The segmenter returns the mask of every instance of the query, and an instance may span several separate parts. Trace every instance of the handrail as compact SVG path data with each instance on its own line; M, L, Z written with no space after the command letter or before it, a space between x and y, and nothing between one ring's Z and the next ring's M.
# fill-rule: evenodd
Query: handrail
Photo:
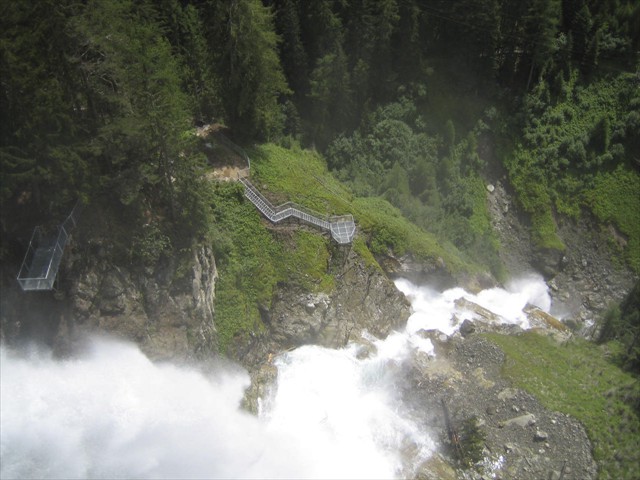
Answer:
M341 244L351 243L356 231L355 223L352 215L334 216L328 216L320 214L300 205L290 202L274 207L269 200L256 188L251 183L246 177L246 173L242 175L238 171L238 180L245 186L245 196L255 205L257 209L273 223L277 223L291 217L297 218L305 222L330 232L334 240ZM251 160L244 150L221 133L217 133L217 138L247 162L249 172L250 174Z
M245 195L272 223L277 223L290 217L294 217L325 230L329 231L334 239L341 244L351 243L355 232L355 224L352 215L335 216L331 217L324 216L291 202L275 207L245 178L240 177L239 180L245 187Z
M19 272L17 276L18 281L24 291L41 290L52 290L65 248L69 238L70 232L77 224L77 218L83 207L79 201L63 223L57 227L58 232L56 236L44 237L39 226L35 227Z

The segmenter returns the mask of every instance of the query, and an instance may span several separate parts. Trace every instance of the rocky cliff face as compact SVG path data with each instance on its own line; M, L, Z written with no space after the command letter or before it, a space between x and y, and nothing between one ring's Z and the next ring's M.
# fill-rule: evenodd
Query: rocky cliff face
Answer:
M215 322L215 285L218 274L211 248L206 246L195 247L188 262L171 259L156 266L143 269L115 261L108 245L95 240L81 247L72 243L65 252L57 292L22 293L13 278L4 269L2 308L2 337L10 341L21 338L40 339L62 354L73 349L78 341L90 333L103 332L133 341L153 360L182 360L210 358L218 352ZM335 276L335 288L329 293L312 293L290 284L281 285L275 294L270 309L261 311L266 330L260 337L251 337L231 350L228 354L254 372L268 363L270 357L284 350L305 344L317 344L329 347L341 347L352 341L358 341L364 331L383 339L391 330L404 325L410 313L410 307L406 299L380 269L368 265L349 247L335 247L329 269Z
M176 260L167 261L153 268L142 269L114 261L105 245L94 243L80 247L72 243L65 252L58 280L57 292L21 292L16 282L8 275L3 275L2 322L2 337L8 341L39 340L51 346L61 354L74 349L78 341L88 334L102 332L136 342L150 358L184 360L206 357L217 351L214 319L216 267L211 248L205 246L193 247L191 257L179 267Z
M611 243L624 241L611 225L607 229L599 225L585 212L579 221L558 218L558 232L567 247L564 252L539 250L533 246L528 229L527 219L518 213L516 204L504 181L497 179L488 195L489 208L493 226L503 247L500 252L501 259L513 275L533 270L540 272L547 281L556 311L571 327L588 336L592 334L592 325L612 302L620 302L630 290L637 279L637 275L624 266L616 263Z
M264 318L269 327L269 335L272 342L286 348L307 344L315 344L335 348L344 346L351 341L357 341L364 330L380 338L386 337L394 328L399 328L404 325L410 313L410 307L405 298L385 275L375 268L365 266L363 261L353 251L349 251L346 260L337 274L336 289L329 293L310 294L298 291L294 288L281 290L277 295L269 312L265 312Z
M335 289L329 293L311 293L299 291L295 286L285 286L276 294L271 309L262 315L268 327L266 342L272 349L282 350L305 344L315 344L335 348L343 347L349 342L359 340L365 331L382 338L389 334L394 328L399 328L404 325L410 314L410 306L405 297L398 291L390 280L377 268L365 265L364 261L350 250L343 259L334 259L338 266Z
M178 359L201 358L217 351L214 318L215 284L217 273L215 262L211 249L205 245L192 248L189 266L179 272L175 261L168 261L153 268L134 270L115 264L97 250L97 255L82 258L72 254L68 258L67 269L71 280L67 291L70 306L69 313L62 318L56 342L63 347L86 333L98 331L103 331L135 341L151 359Z
M313 293L305 292L292 285L283 285L275 295L270 309L262 312L263 320L267 328L265 333L243 345L237 345L231 355L249 369L252 379L252 388L247 392L246 403L249 410L257 411L257 398L263 396L274 382L277 372L271 361L277 353L306 344L315 344L333 348L343 347L349 342L362 341L364 331L384 339L393 329L403 327L410 314L410 305L402 293L398 291L390 279L379 269L365 264L364 260L348 247L332 257L330 269L335 272L336 282L335 289L328 293Z

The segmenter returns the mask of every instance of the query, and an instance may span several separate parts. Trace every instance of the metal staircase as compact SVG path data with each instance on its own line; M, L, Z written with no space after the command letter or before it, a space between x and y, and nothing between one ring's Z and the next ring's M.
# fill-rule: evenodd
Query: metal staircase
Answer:
M245 186L245 195L256 207L259 211L273 223L278 223L290 217L295 217L309 224L330 232L333 239L340 244L347 244L352 242L356 230L355 223L351 215L326 217L311 211L301 206L291 202L275 207L245 178L239 178L240 182Z

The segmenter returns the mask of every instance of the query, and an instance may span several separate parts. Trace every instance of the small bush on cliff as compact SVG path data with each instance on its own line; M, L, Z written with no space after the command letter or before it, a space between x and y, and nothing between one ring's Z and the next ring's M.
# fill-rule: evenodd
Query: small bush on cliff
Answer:
M144 265L155 265L162 256L168 253L171 249L171 241L168 236L163 233L156 223L150 223L143 226L140 232L135 235L132 242L131 251L131 255L133 259L140 259Z
M478 419L475 415L463 421L460 432L460 447L462 456L461 461L468 465L472 465L482 460L484 447L486 438L486 435L478 424Z
M601 344L614 341L619 343L619 352L616 359L626 369L640 376L640 282L637 282L634 288L623 301L620 306L614 305L609 308L602 319L598 342ZM636 409L640 412L640 394L636 402Z

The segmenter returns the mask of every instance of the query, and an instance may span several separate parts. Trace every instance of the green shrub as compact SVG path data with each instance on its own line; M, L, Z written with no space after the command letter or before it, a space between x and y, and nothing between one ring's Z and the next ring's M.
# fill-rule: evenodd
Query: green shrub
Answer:
M171 241L168 236L163 233L159 226L155 223L150 223L143 226L140 232L135 235L132 242L131 252L131 256L134 260L138 259L145 265L152 266L156 264L161 257L171 251Z

